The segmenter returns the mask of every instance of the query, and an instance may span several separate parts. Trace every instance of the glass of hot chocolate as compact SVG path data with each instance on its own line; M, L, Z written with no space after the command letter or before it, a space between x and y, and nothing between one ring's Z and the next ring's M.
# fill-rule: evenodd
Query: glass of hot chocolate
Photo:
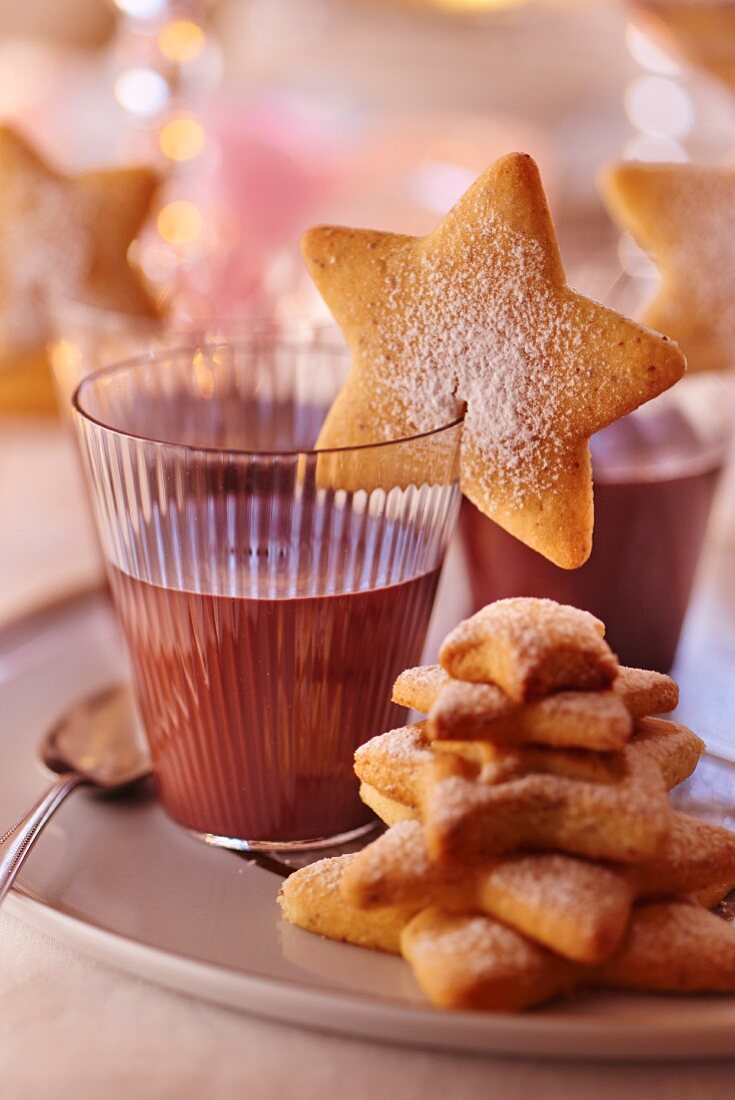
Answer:
M177 822L211 843L240 849L311 847L338 841L365 828L371 815L358 799L352 766L353 752L360 742L403 721L404 713L390 703L392 682L401 670L419 661L445 551L459 506L458 464L461 422L449 423L421 436L336 451L314 450L321 423L346 374L347 350L327 341L257 331L243 341L168 351L101 370L82 381L74 398L74 412L113 594L131 660L137 701L152 752L156 784L164 807Z
M686 378L670 391L599 433L591 442L594 477L595 523L592 556L578 571L562 571L514 539L481 514L467 501L463 502L460 525L467 562L473 609L498 599L513 596L548 597L589 610L607 625L607 639L623 664L668 672L673 664L695 578L716 489L726 460L733 419L733 389L729 378L699 375Z

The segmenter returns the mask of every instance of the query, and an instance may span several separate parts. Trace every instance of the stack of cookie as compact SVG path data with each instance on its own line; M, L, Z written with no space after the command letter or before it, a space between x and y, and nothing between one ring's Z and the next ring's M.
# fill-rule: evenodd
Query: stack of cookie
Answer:
M545 600L515 599L492 604L453 630L440 650L441 664L403 672L394 688L394 701L428 715L425 721L378 736L357 751L355 765L363 798L390 828L358 854L320 861L294 874L284 884L280 900L286 919L312 931L361 945L404 954L427 997L442 1007L505 1010L519 1009L584 986L687 992L735 990L735 929L708 910L735 887L735 833L674 811L666 792L691 775L704 748L699 738L678 723L650 716L672 710L678 700L675 682L663 675L621 667L605 642L603 625L590 614Z

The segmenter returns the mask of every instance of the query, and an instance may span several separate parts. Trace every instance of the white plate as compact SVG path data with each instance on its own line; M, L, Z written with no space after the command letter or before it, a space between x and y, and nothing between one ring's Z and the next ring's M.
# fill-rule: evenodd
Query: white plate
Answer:
M235 855L203 846L170 823L149 791L134 801L104 801L80 791L59 811L27 864L18 889L7 902L20 917L97 958L186 993L246 1011L302 1025L395 1042L478 1051L582 1059L678 1058L732 1054L735 1043L735 998L682 998L593 995L524 1015L448 1014L426 1006L407 967L398 959L322 940L283 923L275 902L280 879ZM0 640L0 806L3 825L19 814L42 789L45 781L34 758L35 746L50 723L73 700L125 674L115 625L104 601L96 597L70 605L5 633ZM724 770L723 798L727 801L730 777Z

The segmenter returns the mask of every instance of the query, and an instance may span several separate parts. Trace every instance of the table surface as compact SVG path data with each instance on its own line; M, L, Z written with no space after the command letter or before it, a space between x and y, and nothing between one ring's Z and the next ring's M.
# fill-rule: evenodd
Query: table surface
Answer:
M15 1100L75 1097L155 1098L298 1097L302 1100L333 1094L356 1100L400 1095L404 1100L495 1095L505 1100L528 1097L617 1099L625 1093L638 1098L665 1094L668 1100L707 1100L734 1092L735 1064L724 1062L618 1066L485 1058L392 1047L316 1033L241 1015L169 992L95 962L31 929L9 914L0 912L0 1078L3 1095ZM0 434L0 505L3 517L0 551L0 625L45 602L100 581L100 568L70 441L52 424L4 429ZM720 544L731 537L722 521L717 527ZM442 613L433 629L439 638L445 627ZM461 594L453 591L454 616ZM721 502L731 495L725 487Z

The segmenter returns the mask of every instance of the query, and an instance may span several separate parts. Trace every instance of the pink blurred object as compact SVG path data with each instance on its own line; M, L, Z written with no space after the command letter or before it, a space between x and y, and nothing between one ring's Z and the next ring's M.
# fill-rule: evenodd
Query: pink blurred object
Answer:
M395 114L375 120L345 168L345 187L337 199L330 219L415 235L427 234L481 173L498 157L512 150L530 152L539 163L552 201L557 174L555 161L548 142L541 133L529 124L516 118L467 112L430 111Z
M274 299L287 290L295 275L293 271L300 232L314 220L316 210L332 192L334 182L333 157L329 134L299 113L297 105L287 98L266 100L245 110L235 104L214 104L205 123L213 155L202 159L202 165L190 181L190 194L207 214L208 230L199 257L183 271L183 292L187 309L222 318L261 317L274 311Z
M187 192L204 212L208 227L197 254L182 267L174 298L188 321L206 317L225 320L260 318L280 312L286 300L289 309L315 316L325 310L306 283L297 240L307 226L322 221L381 228L419 235L428 232L474 180L495 158L513 148L527 149L540 161L547 185L555 180L554 162L545 140L534 128L516 119L455 112L425 112L373 115L326 112L293 95L270 95L245 109L233 103L216 103L205 123L212 152L193 168Z

